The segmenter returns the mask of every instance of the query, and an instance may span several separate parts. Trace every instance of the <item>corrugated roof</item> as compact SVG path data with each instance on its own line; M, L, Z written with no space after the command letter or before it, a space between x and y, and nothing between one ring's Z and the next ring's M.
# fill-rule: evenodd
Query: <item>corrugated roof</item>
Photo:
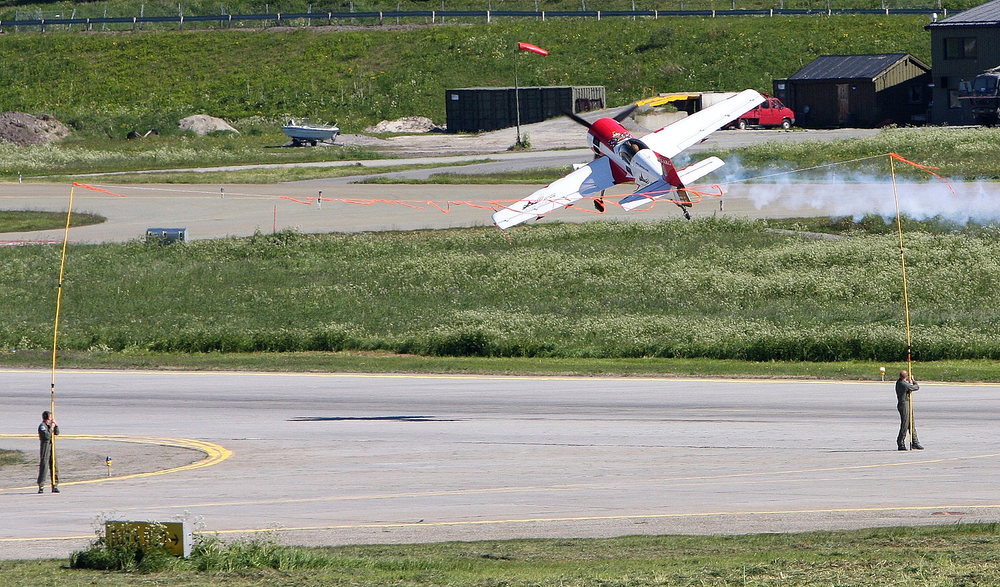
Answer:
M954 26L996 26L1000 25L1000 0L993 0L936 22L930 24L925 28L932 28Z
M787 79L794 80L866 79L873 80L899 62L907 58L911 58L920 63L906 53L854 55L824 55L817 58Z

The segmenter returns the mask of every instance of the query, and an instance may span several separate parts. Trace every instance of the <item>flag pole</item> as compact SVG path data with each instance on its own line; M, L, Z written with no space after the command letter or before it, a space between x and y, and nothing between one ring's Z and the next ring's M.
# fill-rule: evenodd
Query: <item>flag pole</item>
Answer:
M71 186L64 235L57 288L56 308L53 332L50 393L50 417L55 418L55 376L60 315L68 240L68 232L70 227L75 186ZM51 461L50 466L51 484L54 488L58 483L55 435L54 433L50 435L51 449Z
M521 143L520 122L519 90L518 87L518 55L520 52L520 44L515 48L514 55L514 82L515 98L516 120L516 132L517 136L515 145L520 147Z
M520 148L523 146L521 134L520 102L519 97L518 68L518 53L521 51L529 51L540 55L547 56L549 51L528 43L518 42L514 52L514 81L515 99L516 119L517 139L516 146Z
M894 160L890 156L890 172L892 180L894 200L895 204L901 268L906 334L907 358L907 372L911 381L915 378L912 371L912 352L910 315L908 301L907 279L905 261L904 246L898 195L894 166ZM912 394L908 394L908 417L910 438L912 443L914 426L913 415Z

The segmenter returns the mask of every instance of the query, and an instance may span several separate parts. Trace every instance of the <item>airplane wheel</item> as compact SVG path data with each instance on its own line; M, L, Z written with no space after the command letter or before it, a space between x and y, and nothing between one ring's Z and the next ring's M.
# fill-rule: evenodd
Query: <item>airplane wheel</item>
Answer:
M785 130L789 130L792 126L792 124L790 120L786 118L784 119L783 119L781 124L781 128Z

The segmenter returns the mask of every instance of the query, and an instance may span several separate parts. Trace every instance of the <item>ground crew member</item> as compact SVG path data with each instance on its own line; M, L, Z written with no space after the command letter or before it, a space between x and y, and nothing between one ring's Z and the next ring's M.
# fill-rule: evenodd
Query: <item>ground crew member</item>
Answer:
M895 389L897 397L897 409L900 415L901 424L897 438L897 449L901 451L907 450L905 443L906 436L911 427L910 398L911 393L919 390L919 386L909 374L906 370L902 370L895 385ZM914 423L912 427L910 450L923 450L917 438L917 432Z
M40 453L39 472L37 480L38 488L38 493L43 493L45 484L47 480L51 481L51 491L54 493L60 493L57 483L57 479L52 468L52 459L53 435L59 435L59 427L49 411L42 411L42 421L38 427L38 432L40 443Z

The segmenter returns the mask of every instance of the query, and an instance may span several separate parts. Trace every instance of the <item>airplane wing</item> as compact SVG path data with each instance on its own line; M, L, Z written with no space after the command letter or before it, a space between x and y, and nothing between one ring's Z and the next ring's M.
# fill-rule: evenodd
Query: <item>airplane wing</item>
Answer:
M564 177L533 193L529 196L496 212L492 217L495 224L503 230L571 204L584 197L596 194L614 185L615 181L611 169L611 165L607 157L600 157Z
M668 196L687 200L687 195L674 189L667 181L661 180L639 190L618 202L624 210L630 211L652 201ZM703 176L723 166L724 162L716 157L710 157L677 171L677 173L682 185L689 185Z
M706 108L641 138L644 143L658 154L671 158L687 148L701 141L715 131L736 119L765 100L758 92L748 89L735 96Z

